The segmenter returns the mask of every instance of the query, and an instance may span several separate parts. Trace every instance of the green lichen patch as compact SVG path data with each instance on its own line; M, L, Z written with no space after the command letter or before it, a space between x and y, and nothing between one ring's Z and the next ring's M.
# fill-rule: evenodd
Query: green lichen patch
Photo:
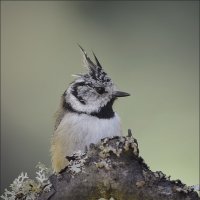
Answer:
M32 200L36 199L36 198L41 191L45 192L49 192L51 188L51 184L49 180L49 178L50 170L40 163L37 163L39 164L35 167L37 168L36 175L35 179L33 179L29 178L27 173L22 172L13 182L10 186L10 190L5 189L5 193L0 197L5 200L15 200L19 199L28 200Z

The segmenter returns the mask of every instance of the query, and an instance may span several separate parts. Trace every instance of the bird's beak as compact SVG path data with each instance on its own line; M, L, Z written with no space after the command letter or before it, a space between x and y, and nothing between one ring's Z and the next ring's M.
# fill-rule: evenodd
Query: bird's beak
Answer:
M113 94L114 97L123 97L130 96L130 94L125 92L119 91L114 91Z

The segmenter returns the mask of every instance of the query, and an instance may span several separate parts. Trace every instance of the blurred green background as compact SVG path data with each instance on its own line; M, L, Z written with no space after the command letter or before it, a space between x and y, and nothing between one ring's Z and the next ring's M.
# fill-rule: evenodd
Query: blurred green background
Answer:
M86 71L81 65L81 58L79 49L76 43L80 43L91 56L91 49L95 52L101 63L117 85L119 89L129 92L132 96L118 100L115 104L115 109L121 117L124 133L127 134L127 129L131 128L139 143L140 153L153 171L160 170L175 179L179 178L188 185L198 184L199 178L199 59L199 1L193 1L104 1L14 1L1 1L1 151L1 193L22 170L34 177L35 167L39 160L50 167L50 139L53 132L53 115L58 106L61 95L73 79L70 75Z

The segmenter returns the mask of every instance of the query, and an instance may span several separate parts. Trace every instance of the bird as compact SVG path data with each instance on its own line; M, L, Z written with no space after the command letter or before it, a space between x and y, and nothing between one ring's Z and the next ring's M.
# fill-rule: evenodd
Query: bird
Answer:
M113 109L113 104L117 98L122 97L130 96L128 92L119 91L111 79L104 70L93 51L95 62L92 61L88 56L85 50L79 45L83 58L83 65L87 68L87 72L83 74L76 74L75 80L70 84L61 97L60 105L58 110L56 113L56 117L53 135L51 139L51 157L53 172L58 173L66 167L70 162L65 158L77 151L84 151L91 143L96 144L103 138L107 137L120 136L122 135L122 128L119 116Z

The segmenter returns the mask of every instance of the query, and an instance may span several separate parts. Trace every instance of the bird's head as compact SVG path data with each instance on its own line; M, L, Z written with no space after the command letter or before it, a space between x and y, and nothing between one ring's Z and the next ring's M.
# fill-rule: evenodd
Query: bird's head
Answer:
M127 92L118 91L111 79L103 69L97 58L93 52L96 63L93 63L84 50L80 45L81 51L83 55L83 59L84 65L88 69L88 73L84 74L78 74L76 79L70 85L63 95L65 99L65 105L72 110L76 112L90 114L98 116L98 113L104 117L104 115L113 115L112 107L113 103L118 97L122 97L129 96Z

